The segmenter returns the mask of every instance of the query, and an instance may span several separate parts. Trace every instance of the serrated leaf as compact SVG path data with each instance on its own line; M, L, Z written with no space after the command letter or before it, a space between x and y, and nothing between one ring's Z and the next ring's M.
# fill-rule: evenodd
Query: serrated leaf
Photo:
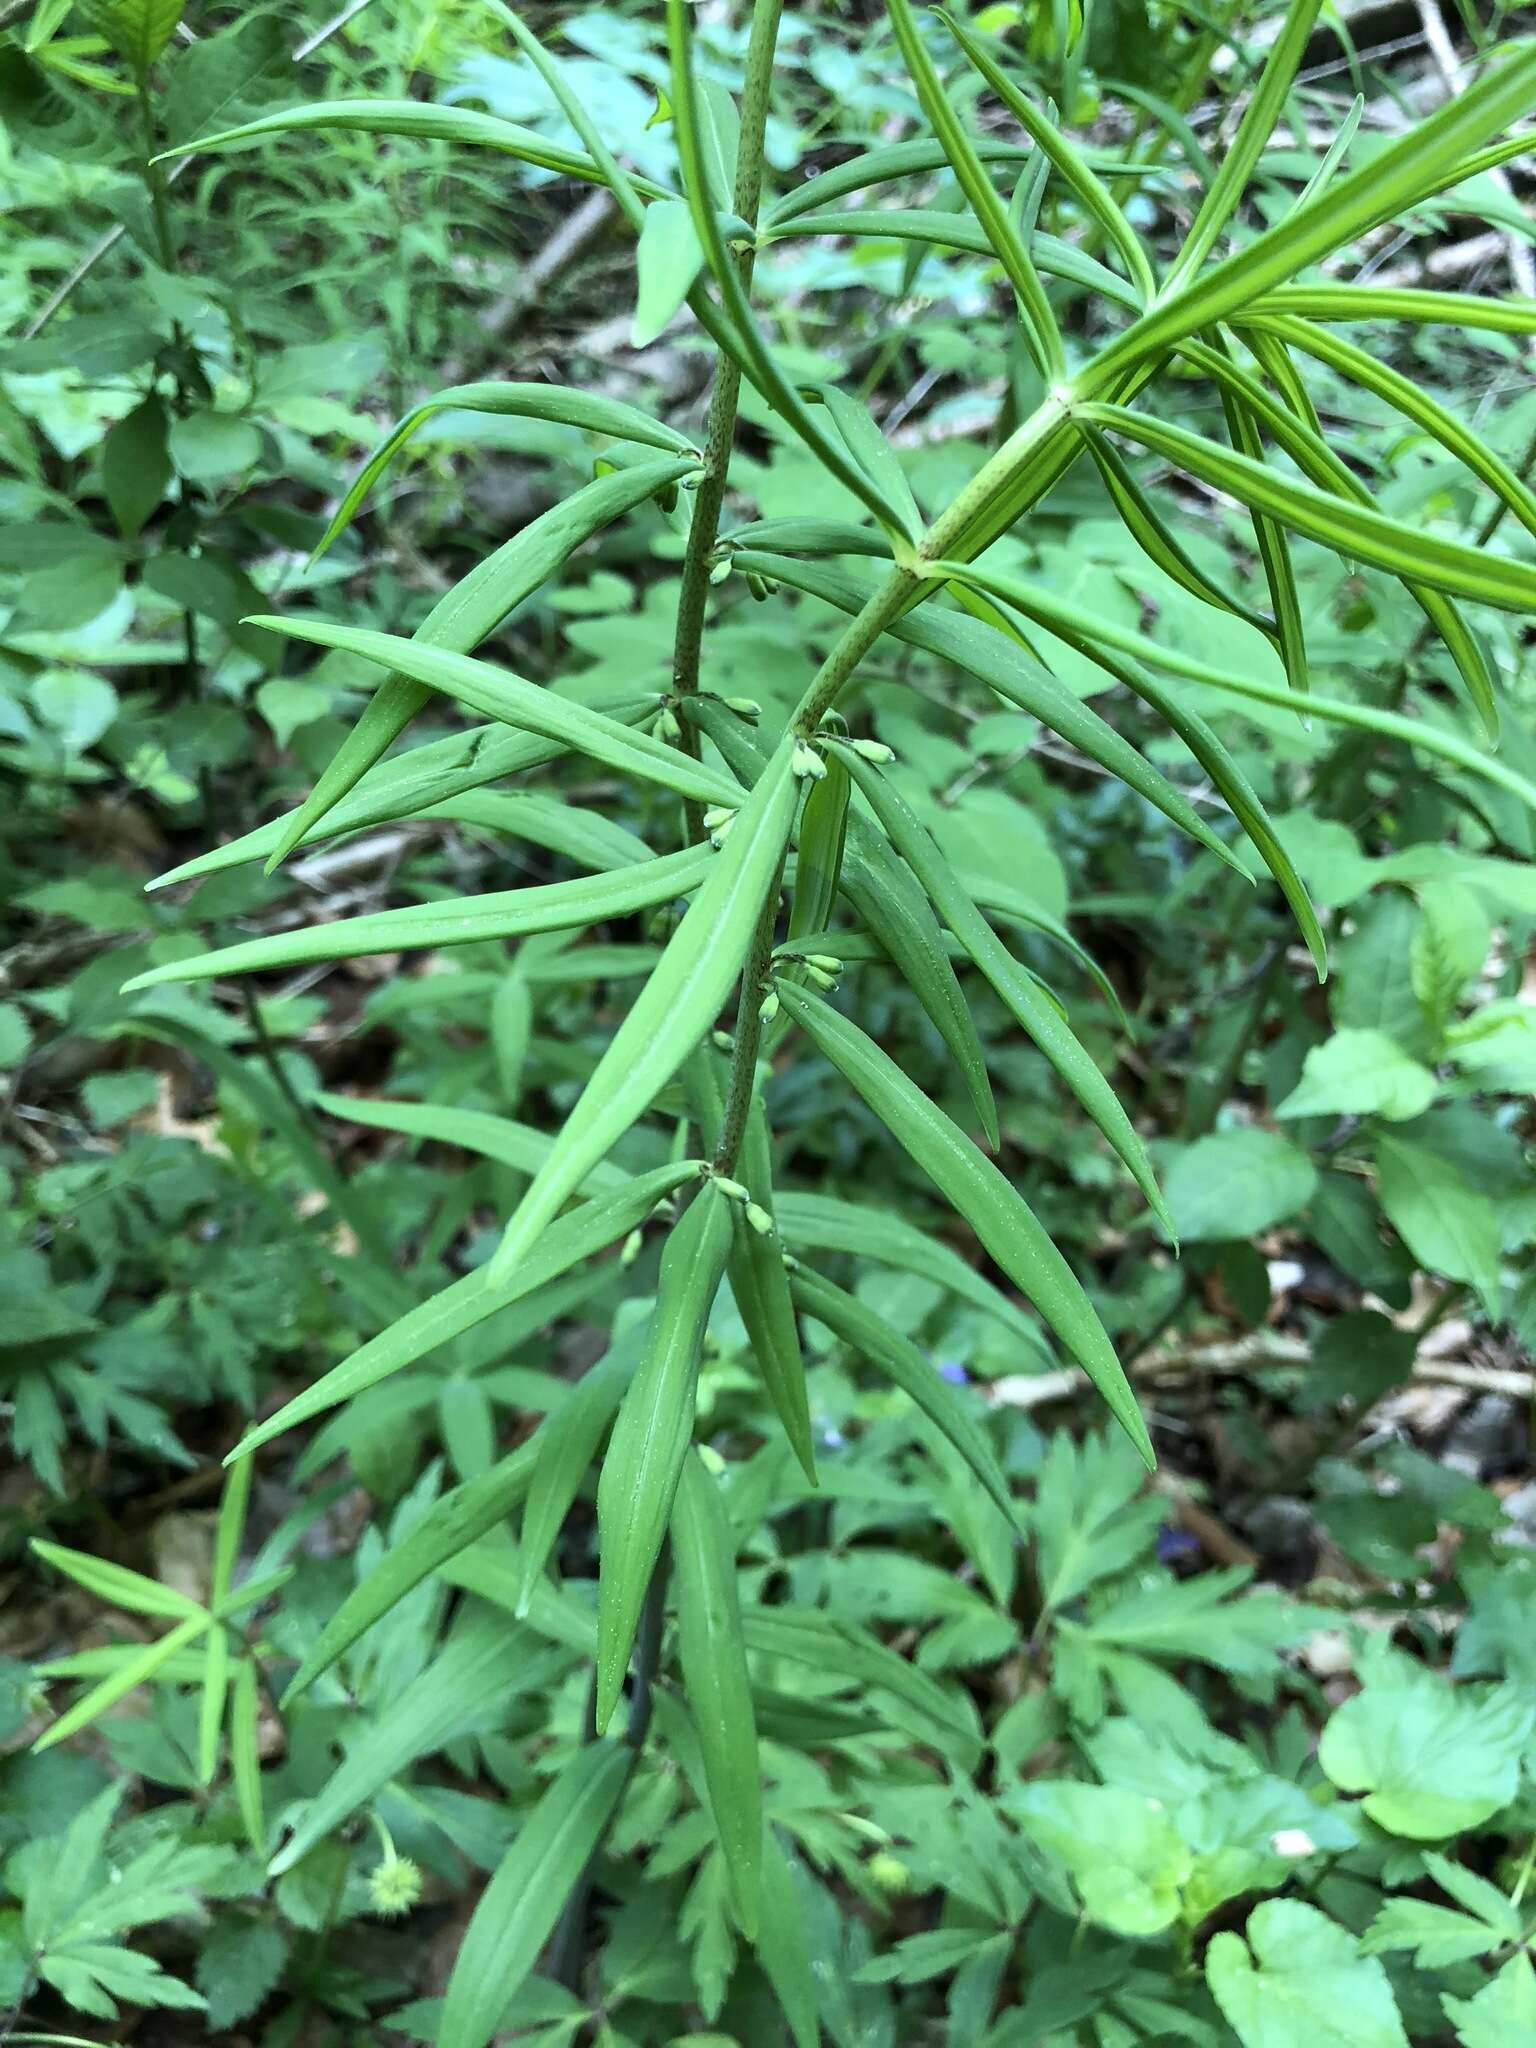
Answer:
M1267 1900L1253 1909L1244 1935L1222 1930L1211 1941L1206 1958L1206 1974L1211 1993L1245 2048L1293 2048L1304 2039L1324 2048L1409 2048L1389 1982L1380 1962L1362 1955L1356 1938L1315 1908L1295 1900Z
M1529 1736L1536 1710L1509 1684L1482 1694L1461 1690L1434 1674L1400 1666L1368 1675L1364 1688L1336 1710L1325 1726L1318 1753L1323 1770L1342 1791L1363 1794L1364 1812L1382 1828L1414 1840L1435 1840L1484 1823L1516 1797L1522 1746Z

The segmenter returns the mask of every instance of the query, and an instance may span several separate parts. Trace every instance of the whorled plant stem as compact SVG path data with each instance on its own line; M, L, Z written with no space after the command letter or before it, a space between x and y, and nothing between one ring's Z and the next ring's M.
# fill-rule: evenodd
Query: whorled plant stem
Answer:
M741 371L734 358L722 352L717 355L715 378L708 411L702 476L696 491L681 578L673 659L673 688L680 697L695 693L699 687L703 633L713 555L725 493L739 405ZM782 0L757 0L753 13L740 114L740 133L732 207L742 220L755 227L761 199L764 139ZM698 805L687 804L689 839L696 843L704 836ZM750 287L756 252L749 247L739 257L743 289ZM699 750L698 733L682 720L681 745L696 758Z

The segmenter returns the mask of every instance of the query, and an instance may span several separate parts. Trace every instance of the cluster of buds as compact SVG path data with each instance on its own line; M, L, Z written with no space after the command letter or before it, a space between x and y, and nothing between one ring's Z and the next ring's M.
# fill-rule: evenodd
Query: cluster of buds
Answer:
M877 765L884 765L893 761L896 757L893 749L884 743L866 739L853 739L846 742L850 749L861 758Z
M713 846L718 850L728 834L737 814L735 808L727 806L714 806L704 812L702 822Z
M812 986L827 991L833 990L842 971L843 963L839 958L825 954L812 954L804 957L805 978Z
M670 705L663 705L652 725L651 729L653 736L669 744L676 744L682 737L680 725Z
M772 1235L774 1228L773 1219L767 1211L753 1200L748 1189L740 1183L718 1174L713 1177L715 1186L729 1199L741 1203L746 1223L760 1235Z
M792 773L801 779L820 780L826 775L825 763L815 749L802 740L796 740L792 756Z

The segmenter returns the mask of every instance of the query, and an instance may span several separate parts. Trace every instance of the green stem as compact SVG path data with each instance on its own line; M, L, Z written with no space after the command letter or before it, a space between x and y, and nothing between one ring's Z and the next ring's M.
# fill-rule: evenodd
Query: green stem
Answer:
M682 571L673 659L673 686L679 697L695 693L699 687L704 622L710 584L711 561L718 533L739 406L741 370L732 356L720 352L708 412L702 477L697 488ZM748 224L756 226L761 197L764 139L782 0L757 0L753 13L740 118L740 134L732 209ZM687 804L688 837L695 844L704 836L698 804ZM749 247L738 259L743 289L750 289L756 251ZM687 721L682 721L681 746L697 759L699 734Z
M777 918L779 889L777 876L766 896L742 976L725 1107L713 1163L716 1174L733 1177L749 1114L762 1035L761 1009L765 980L772 955Z

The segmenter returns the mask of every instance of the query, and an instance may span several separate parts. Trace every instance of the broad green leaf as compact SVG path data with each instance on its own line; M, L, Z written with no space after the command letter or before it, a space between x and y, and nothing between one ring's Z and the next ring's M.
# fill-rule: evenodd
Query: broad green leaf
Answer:
M1010 1796L1008 1804L1030 1839L1068 1868L1089 1919L1119 1936L1137 1940L1162 1932L1178 1919L1182 1889L1193 1873L1193 1856L1173 1821L1157 1801L1123 1787L1056 1781L1030 1783Z
M1381 1131L1375 1147L1381 1207L1415 1259L1428 1271L1467 1283L1476 1290L1491 1320L1499 1318L1501 1303L1501 1235L1498 1212L1486 1192L1469 1183L1459 1168L1430 1146L1403 1135Z
M993 592L1066 638L1076 631L1100 647L1119 649L1140 660L1239 697L1294 710L1295 698L1288 690L1235 675L1104 620L1082 618L1061 607L1044 588L1011 576L1002 576L972 564L938 562L935 570ZM1498 760L1424 720L1311 693L1305 703L1309 716L1375 733L1434 753L1507 791L1536 812L1536 786Z
M1150 1467L1155 1461L1144 1421L1107 1336L1072 1270L1005 1177L866 1035L828 1005L804 990L780 983L781 1002L978 1235L983 1246L1077 1358Z
M1345 503L1242 454L1228 450L1184 429L1116 405L1085 407L1083 417L1128 436L1197 477L1339 553L1440 591L1518 612L1536 611L1536 568L1406 525L1363 503Z
M962 614L937 610L931 606L896 621L889 629L891 636L955 663L1040 720L1043 725L1116 776L1226 864L1235 865L1228 850L1189 803L1121 735L1008 636ZM785 556L743 551L738 561L848 613L858 613L872 594L869 583ZM981 571L964 572L979 583Z
M1268 1899L1254 1908L1243 1935L1225 1929L1214 1936L1206 1953L1206 1978L1213 1997L1244 2048L1295 2048L1304 2041L1320 2048L1409 2048L1389 1981L1379 1961L1361 1954L1358 1939L1314 1907L1293 1899Z
M672 1231L663 1250L658 1294L645 1350L614 1423L597 1490L600 1569L595 1724L600 1734L606 1729L621 1692L640 1615L666 1533L674 1495L694 1428L699 1361L708 1320L723 1273L730 1240L730 1203L713 1184L706 1184Z
M540 1238L549 1222L584 1177L647 1108L711 1025L744 964L763 905L777 882L796 807L799 786L791 771L793 743L785 741L736 813L722 849L651 976L614 1035L563 1128L558 1148L537 1174L514 1215L489 1270L492 1284L497 1284Z
M808 1315L814 1316L897 1385L952 1444L1002 1514L1014 1535L1018 1519L1000 1466L983 1429L963 1397L942 1378L934 1365L860 1300L803 1268L794 1274L791 1285L794 1298Z
M1435 1840L1482 1825L1517 1796L1522 1749L1531 1732L1536 1710L1513 1684L1494 1689L1457 1687L1444 1677L1401 1661L1366 1670L1363 1688L1333 1712L1324 1729L1318 1755L1322 1768L1341 1791L1363 1795L1364 1812L1383 1829L1414 1840Z
M670 1532L676 1599L679 1652L686 1693L702 1751L711 1810L729 1876L739 1924L749 1940L758 1934L763 1826L761 1776L755 1718L738 1597L735 1540L716 1484L696 1451L686 1453L672 1511Z
M693 456L671 457L630 466L599 477L530 522L444 594L406 645L464 656L486 639L592 535L651 497L674 486L697 466ZM287 822L268 867L280 860L386 751L442 684L391 662L392 673L385 677L306 801ZM485 714L570 745L570 729L508 716L505 691L501 691ZM520 697L527 709L532 685L522 684ZM655 742L644 748L654 756Z
M645 348L661 334L686 299L704 262L704 254L689 208L684 201L662 201L647 208L636 251L638 295L630 339L632 348Z
M1281 1117L1325 1115L1380 1115L1395 1122L1412 1119L1429 1107L1439 1089L1434 1073L1405 1053L1386 1033L1372 1029L1342 1029L1307 1052L1299 1082L1286 1098L1275 1106L1274 1114Z
M493 1284L484 1269L477 1269L411 1310L249 1433L230 1455L230 1459L246 1456L265 1442L375 1384L538 1289L642 1224L658 1202L701 1170L699 1161L684 1161L634 1178L618 1191L580 1205L573 1213L549 1224L510 1277Z
M624 401L559 385L531 382L476 382L446 388L412 407L374 450L346 492L313 554L318 559L347 527L385 469L428 420L445 411L464 411L498 416L531 418L573 426L589 433L659 449L697 461L698 455L687 438ZM536 520L524 531L529 534L541 523Z
M1232 1128L1178 1148L1164 1174L1165 1192L1179 1238L1192 1242L1227 1241L1251 1237L1302 1209L1315 1191L1316 1173L1309 1156L1277 1134L1257 1128Z
M1034 1347L1039 1333L1012 1301L940 1239L924 1231L903 1216L866 1203L853 1204L833 1197L801 1191L783 1191L776 1197L781 1234L792 1247L840 1252L921 1276L1007 1327L1021 1342Z
M456 1487L435 1502L404 1538L390 1545L329 1618L289 1682L283 1697L284 1709L353 1646L359 1638L437 1568L505 1520L532 1484L542 1447L539 1433L478 1477Z
M294 1867L311 1849L403 1773L416 1759L439 1751L468 1735L490 1733L502 1726L514 1700L552 1682L568 1665L569 1652L542 1650L530 1633L513 1627L494 1609L472 1605L465 1607L446 1643L437 1649L425 1669L391 1697L349 1745L340 1765L325 1779L321 1790L301 1811L293 1833L272 1860L268 1872L275 1877Z
M450 734L369 769L356 788L300 834L296 844L307 844L403 818L454 814L445 807L488 784L559 758L566 750L561 743L513 732L499 725L485 725ZM298 813L294 812L271 821L155 877L146 887L156 889L218 872L271 854ZM556 694L567 695L624 724L640 723L660 708L660 696L595 694L584 699L579 682L550 685ZM604 831L623 829L602 820Z
M263 939L246 941L150 969L125 984L125 992L160 985L375 954L525 937L531 934L579 928L629 915L689 893L710 874L713 857L709 848L694 847L605 874L446 902L412 905L314 925Z
M1536 2033L1536 1969L1528 1953L1522 1951L1510 1957L1493 1979L1471 1997L1463 1998L1442 1994L1443 2009L1455 2028L1461 2048L1508 2048L1508 2044Z
M603 1359L588 1369L551 1415L542 1423L531 1444L536 1457L519 1537L522 1575L518 1606L519 1618L527 1614L536 1585L555 1546L568 1513L634 1371L642 1333L637 1330L614 1342Z
M337 129L373 135L427 138L499 151L543 169L591 183L608 183L602 171L589 155L564 147L521 125L471 108L440 106L421 101L341 98L285 109L218 133L179 143L175 154L200 155L276 135ZM635 186L649 198L675 197L653 181L636 177Z
M890 781L850 749L833 743L898 853L912 869L939 914L1020 1025L1062 1077L1133 1176L1155 1214L1172 1230L1145 1148L1115 1094L1033 976L1016 962L969 898L945 856Z
M1049 379L1063 375L1066 357L1055 316L1035 268L1027 242L1019 234L944 89L924 43L917 19L908 0L888 0L887 7L898 47L924 113L944 151L975 218L979 221L1018 299L1025 336L1040 372Z

